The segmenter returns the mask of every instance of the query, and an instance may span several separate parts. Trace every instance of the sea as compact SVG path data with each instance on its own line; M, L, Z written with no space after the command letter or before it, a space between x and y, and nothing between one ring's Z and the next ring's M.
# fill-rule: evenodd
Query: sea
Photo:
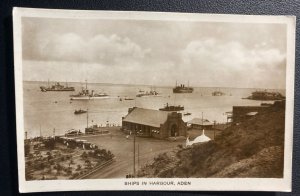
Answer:
M107 84L89 83L87 88L96 92L106 92L110 97L105 99L85 100L70 100L70 95L78 93L82 88L86 88L84 83L68 83L68 86L74 86L76 91L70 92L42 92L39 86L47 86L47 82L43 82L23 81L24 121L24 130L27 134L27 138L41 136L63 135L67 130L74 129L83 131L88 126L94 125L105 126L108 124L111 126L120 126L122 122L122 117L126 116L130 107L139 107L158 110L167 104L172 105L181 105L185 107L183 113L191 113L191 115L183 115L183 120L186 122L195 118L202 118L207 119L212 122L223 123L227 122L227 112L231 112L233 106L251 106L260 105L263 101L241 99L248 96L254 91L260 89L240 88L194 87L194 93L175 94L171 91L173 87L165 87L141 85ZM157 91L160 96L136 97L140 90L147 91L153 89ZM78 115L74 115L74 111L79 109L87 110L90 112ZM212 96L213 91L221 91L226 94L223 96ZM279 92L285 95L285 90L269 90ZM125 100L124 97L132 98L135 100ZM272 103L272 101L264 101L264 103Z

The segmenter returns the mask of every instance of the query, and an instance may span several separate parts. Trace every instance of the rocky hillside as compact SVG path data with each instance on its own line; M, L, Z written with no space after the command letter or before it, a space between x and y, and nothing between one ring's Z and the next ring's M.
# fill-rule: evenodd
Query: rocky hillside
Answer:
M283 177L284 137L284 133L285 111L283 107L273 107L267 112L258 114L253 118L236 125L231 126L226 129L213 141L201 144L195 144L191 147L187 148L178 147L175 151L159 155L151 165L147 165L139 171L139 176L150 177L253 177L276 178Z

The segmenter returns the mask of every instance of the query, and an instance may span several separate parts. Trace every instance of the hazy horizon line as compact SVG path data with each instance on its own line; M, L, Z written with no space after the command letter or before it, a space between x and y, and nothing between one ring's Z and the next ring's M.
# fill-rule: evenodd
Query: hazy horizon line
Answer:
M222 86L190 86L188 87L199 88L226 88L243 89L259 89L276 90L286 90L286 88L272 88L254 87L240 87ZM97 82L86 82L89 84L100 84L117 85L123 85L140 86L158 87L169 88L174 88L175 86L176 85L171 86L161 85L141 84L133 84L115 83ZM49 81L50 84L53 83L57 82L62 84L67 83L80 83L85 84L85 82L73 81ZM23 82L49 82L47 81L29 80L28 80L23 80Z

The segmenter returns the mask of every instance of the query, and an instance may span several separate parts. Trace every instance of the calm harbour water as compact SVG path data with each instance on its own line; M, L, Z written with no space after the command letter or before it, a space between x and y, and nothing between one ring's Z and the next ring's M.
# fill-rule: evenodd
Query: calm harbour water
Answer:
M52 136L54 128L57 135L63 134L68 130L73 128L83 130L87 125L87 114L74 115L75 109L89 109L89 126L93 124L105 125L107 121L111 124L121 125L122 117L126 115L129 107L134 107L134 106L152 109L158 109L164 106L166 103L178 105L183 105L185 108L184 113L188 112L193 113L189 116L183 116L183 120L187 121L197 117L201 118L203 111L203 117L211 121L215 120L220 123L226 122L226 117L225 112L232 111L232 106L245 105L260 105L261 101L241 99L250 95L256 89L220 88L194 88L194 93L184 94L172 94L172 87L155 87L155 90L162 95L158 97L143 97L139 98L135 97L139 90L149 91L151 86L124 85L102 84L88 84L88 88L96 91L94 92L105 92L111 97L107 99L89 100L75 100L71 101L69 95L77 93L84 85L80 83L69 83L69 86L75 86L75 92L41 92L39 87L48 84L41 82L24 82L24 131L27 131L28 137L40 136L40 129L43 136ZM212 96L211 92L219 90L227 94L224 96ZM118 96L123 97L128 96L136 100L119 100ZM285 93L282 89L280 92L285 95Z

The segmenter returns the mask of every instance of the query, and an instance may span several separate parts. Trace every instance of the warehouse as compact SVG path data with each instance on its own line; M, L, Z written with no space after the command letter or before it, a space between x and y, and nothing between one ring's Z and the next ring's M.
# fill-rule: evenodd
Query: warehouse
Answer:
M186 137L186 132L187 128L186 125L182 119L182 114L175 112L169 112L149 109L141 108L133 107L135 108L129 108L128 113L125 117L122 118L122 129L126 131L130 131L131 133L136 132L136 136L151 137L162 139L173 137L182 136Z

